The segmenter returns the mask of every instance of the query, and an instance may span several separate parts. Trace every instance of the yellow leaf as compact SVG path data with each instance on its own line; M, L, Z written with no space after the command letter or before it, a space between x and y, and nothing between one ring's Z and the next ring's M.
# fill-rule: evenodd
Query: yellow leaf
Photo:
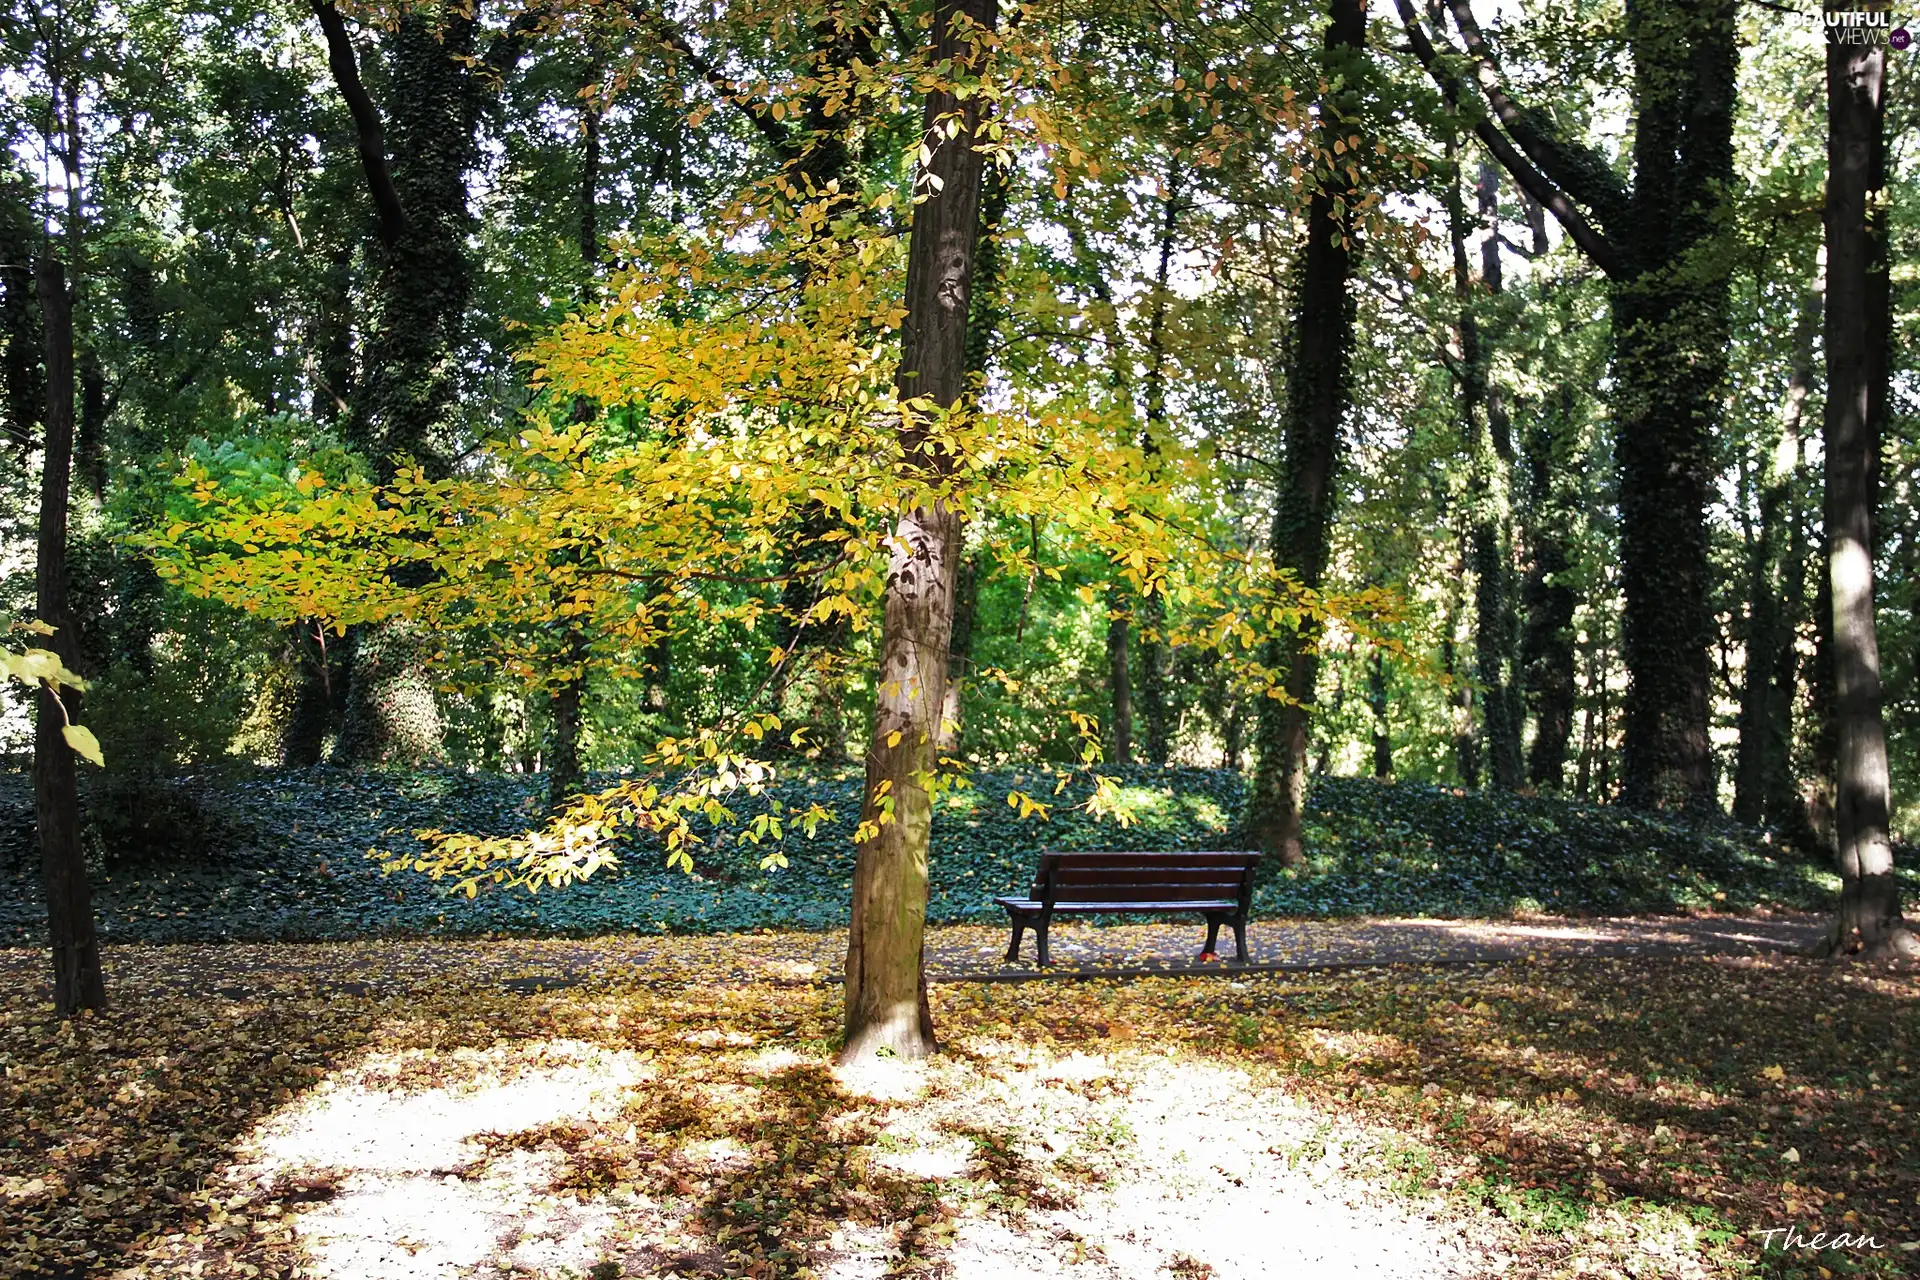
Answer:
M887 744L889 748L897 747L903 737L901 731L894 731L888 735Z
M104 761L100 745L94 734L86 726L69 724L63 727L63 736L70 747L81 756L97 766L104 767Z

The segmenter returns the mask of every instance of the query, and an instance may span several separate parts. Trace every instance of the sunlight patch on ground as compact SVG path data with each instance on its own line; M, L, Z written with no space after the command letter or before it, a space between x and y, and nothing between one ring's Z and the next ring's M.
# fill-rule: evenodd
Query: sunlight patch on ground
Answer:
M549 1190L564 1158L556 1151L499 1149L502 1143L556 1126L606 1122L618 1116L626 1091L649 1077L651 1068L632 1053L563 1041L485 1051L465 1050L441 1060L439 1081L426 1085L416 1069L392 1087L396 1055L373 1055L262 1125L247 1146L242 1176L266 1188L294 1183L319 1194L296 1214L295 1236L310 1253L315 1275L350 1280L430 1280L520 1268L585 1270L595 1259L614 1217L612 1208Z

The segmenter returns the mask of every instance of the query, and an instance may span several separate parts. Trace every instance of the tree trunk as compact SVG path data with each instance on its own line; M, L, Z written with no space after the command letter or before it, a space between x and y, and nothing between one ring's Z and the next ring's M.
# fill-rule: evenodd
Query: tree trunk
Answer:
M923 1057L937 1048L924 975L924 936L935 755L946 688L955 594L961 556L959 515L942 502L904 512L896 522L884 598L874 728L867 754L860 843L857 848L845 983L845 1063L888 1053L905 1058ZM944 87L928 93L924 119L929 157L924 200L915 206L909 248L899 387L902 400L925 404L902 429L908 464L938 478L950 472L951 454L926 447L927 417L959 407L968 388L966 352L972 267L977 247L983 156L974 143L981 118L979 95L959 99ZM983 55L975 40L996 25L998 0L940 0L932 17L932 63L964 68ZM952 138L936 127L951 116L961 125Z
M1355 312L1349 288L1354 256L1350 213L1356 194L1344 168L1329 163L1309 203L1296 306L1290 336L1282 475L1270 541L1275 564L1292 570L1304 586L1316 590L1323 582L1341 427L1349 399L1348 378ZM1265 665L1282 675L1285 699L1262 698L1257 738L1259 754L1249 806L1249 831L1258 848L1292 867L1304 861L1301 833L1306 803L1308 726L1318 672L1319 628L1304 622L1291 633L1268 644ZM1364 49L1366 14L1362 0L1330 0L1324 53L1330 80L1339 81ZM1345 120L1331 120L1322 130L1319 146L1330 152L1333 130L1347 128ZM1337 116L1343 108L1344 93L1320 104L1326 116Z
M546 755L547 801L550 811L561 810L580 792L582 784L581 742L589 651L585 619L569 614L561 627L561 660L567 670L549 700L550 733ZM600 185L601 111L598 102L590 98L582 103L583 144L579 180L579 243L584 279L583 293L591 298L600 252L598 233L598 197ZM571 416L576 423L590 423L599 410L589 397L576 398ZM597 87L599 69L589 66L583 76L583 92ZM577 563L582 553L576 546L555 553Z
M1920 955L1920 942L1903 921L1889 834L1889 778L1874 610L1873 530L1879 442L1886 409L1889 325L1885 214L1879 203L1884 187L1884 45L1830 43L1827 50L1829 137L1826 223L1827 283L1825 338L1829 384L1824 417L1828 575L1831 590L1836 756L1835 829L1843 884L1829 949L1871 958Z
M1511 507L1508 476L1511 443L1504 410L1495 399L1490 378L1491 353L1474 304L1464 205L1457 177L1446 195L1454 267L1461 368L1459 414L1462 443L1471 461L1471 562L1475 580L1475 668L1482 712L1484 761L1488 780L1494 787L1512 791L1520 786L1523 726L1514 669L1515 652L1511 556ZM1497 235L1497 170L1484 166L1477 189L1479 214L1487 232L1482 251L1482 281L1489 294L1501 292L1501 266Z
M1456 777L1467 788L1479 786L1480 770L1479 746L1473 709L1473 688L1461 673L1458 652L1459 617L1463 606L1462 578L1467 556L1463 533L1455 562L1456 572L1450 575L1449 588L1443 613L1442 666L1449 688L1447 701L1451 725L1451 747Z
M1563 466L1567 435L1572 432L1572 389L1560 387L1524 436L1526 527L1530 554L1522 592L1526 620L1521 655L1527 706L1535 719L1535 735L1528 763L1529 782L1540 791L1562 790L1576 698L1574 630L1576 594L1566 579L1571 569L1567 505L1556 490L1556 472Z
M65 1018L82 1009L103 1009L106 1001L90 893L80 841L75 753L64 740L63 727L79 711L79 691L65 691L66 714L52 692L43 689L38 695L34 756L36 819L48 916L56 1015ZM76 629L68 601L67 539L74 430L74 349L71 294L61 264L44 251L38 266L38 298L44 333L46 403L36 569L36 610L39 618L57 629L47 643L71 670L78 660Z
M964 726L964 693L972 655L978 608L979 571L980 553L976 553L962 560L956 589L952 635L949 645L948 675L938 738L938 755L943 760L957 755L961 747L961 737Z
M1132 764L1132 708L1131 663L1129 650L1130 626L1125 609L1126 593L1122 587L1110 588L1108 602L1109 616L1106 643L1111 711L1111 738L1114 763Z
M1628 6L1628 32L1635 65L1633 93L1636 116L1632 210L1613 233L1622 246L1625 266L1611 279L1623 598L1622 652L1629 675L1625 707L1622 800L1636 806L1717 806L1709 740L1713 585L1704 510L1716 478L1712 446L1722 420L1728 344L1728 256L1721 245L1723 195L1732 178L1732 118L1738 54L1733 5L1716 0Z
M1755 826L1766 819L1778 764L1776 756L1787 739L1776 719L1784 711L1774 694L1781 649L1792 645L1792 619L1785 612L1788 565L1783 562L1782 535L1789 519L1792 482L1800 451L1801 422L1812 373L1814 345L1821 313L1819 292L1809 291L1795 335L1793 362L1782 412L1779 438L1761 479L1757 527L1748 565L1748 614L1736 760L1733 817Z
M1388 714L1388 689L1384 651L1376 647L1371 656L1369 674L1369 704L1373 718L1372 746L1373 750L1373 774L1376 779L1384 781L1390 779L1392 772L1392 744Z
M1166 330L1170 300L1170 270L1178 225L1181 176L1176 163L1170 165L1158 239L1153 301L1147 337L1149 358L1143 384L1145 404L1144 451L1151 457L1166 429L1166 396L1167 374ZM1160 591L1142 594L1134 608L1139 654L1139 706L1145 758L1149 763L1163 767L1169 759L1173 729L1167 689L1168 652L1164 639L1166 603Z
M383 481L394 477L397 459L407 456L433 476L444 475L465 434L458 384L472 280L466 244L471 228L467 176L478 159L477 133L482 106L523 54L538 12L524 12L480 51L473 10L453 8L440 17L408 8L383 40L391 98L386 122L360 79L358 59L333 0L309 0L328 41L330 71L354 119L359 151L379 231L361 381L353 396L347 434ZM439 756L444 728L427 666L432 649L412 623L398 620L356 629L351 651L352 675L336 756L346 763L418 763ZM389 165L386 124L390 121L393 164Z

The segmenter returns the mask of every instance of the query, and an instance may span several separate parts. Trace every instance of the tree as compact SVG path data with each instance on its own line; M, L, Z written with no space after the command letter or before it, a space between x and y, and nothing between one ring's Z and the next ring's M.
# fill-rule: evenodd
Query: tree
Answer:
M1365 5L1358 0L1331 0L1324 42L1327 91L1322 98L1315 150L1318 182L1308 205L1289 348L1281 486L1270 535L1273 559L1310 591L1320 587L1326 567L1329 523L1341 448L1340 435L1349 400L1348 375L1354 328L1354 303L1348 292L1355 260L1353 208L1357 199L1357 174L1343 154L1359 97L1354 87L1365 37ZM1301 833L1306 803L1308 730L1319 666L1319 633L1313 622L1306 621L1268 646L1267 664L1283 681L1284 698L1263 698L1258 725L1258 756L1249 808L1250 832L1261 850L1292 866L1304 861Z
M1880 438L1887 402L1889 322L1885 208L1885 45L1830 41L1827 50L1828 128L1826 347L1828 390L1823 424L1834 703L1832 715L1837 743L1835 824L1843 886L1828 949L1872 958L1920 956L1920 942L1902 918L1889 832L1889 777L1874 605L1874 518Z
M377 268L360 380L349 417L349 435L381 474L391 476L402 457L443 475L463 443L457 378L472 284L467 176L478 157L477 131L483 107L518 63L544 14L538 6L523 9L481 49L475 6L454 4L439 16L408 5L386 35L388 102L384 113L365 86L353 41L333 0L308 0L327 40L331 74L352 115L366 188L375 215ZM440 751L441 716L427 666L426 640L405 619L354 634L352 669L337 753L345 761L424 760Z
M884 1051L915 1059L937 1048L923 968L928 853L940 723L945 697L956 588L961 570L960 514L938 496L904 513L894 528L884 596L874 728L868 750L845 979L845 1062L870 1058ZM984 163L981 96L955 90L975 85L997 21L997 0L941 0L933 14L931 63L951 80L927 94L923 125L931 155L923 158L909 248L898 394L912 407L900 430L908 464L934 478L949 471L952 457L928 446L925 421L959 408L967 388L967 332Z
M1625 600L1623 647L1630 678L1627 698L1623 799L1634 805L1716 805L1709 738L1711 599L1705 505L1715 479L1711 446L1721 416L1728 341L1726 255L1719 251L1726 191L1732 180L1732 124L1738 51L1731 0L1658 0L1627 6L1626 35L1633 62L1633 183L1623 184L1603 155L1560 134L1544 114L1516 101L1468 0L1450 0L1449 7L1466 52L1442 57L1409 0L1395 2L1414 49L1449 101L1466 112L1467 89L1453 69L1464 60L1491 111L1470 113L1475 133L1520 187L1553 214L1579 249L1609 277L1621 514L1621 563Z

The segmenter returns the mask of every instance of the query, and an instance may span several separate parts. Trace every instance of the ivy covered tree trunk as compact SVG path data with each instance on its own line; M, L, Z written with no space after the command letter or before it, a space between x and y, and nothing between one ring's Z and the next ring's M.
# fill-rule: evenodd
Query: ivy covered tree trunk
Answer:
M1350 210L1357 195L1344 167L1335 163L1331 148L1335 131L1345 132L1359 96L1349 88L1321 104L1331 122L1318 136L1318 185L1308 207L1296 305L1289 337L1287 389L1280 485L1271 537L1273 558L1312 590L1321 586L1327 561L1329 525L1342 426L1349 399L1348 375L1355 316L1350 287L1355 252ZM1291 867L1305 861L1301 835L1306 802L1309 726L1319 666L1320 629L1306 623L1268 645L1265 664L1281 676L1285 699L1262 698L1258 729L1258 755L1249 807L1249 833L1259 849ZM1362 0L1331 0L1325 43L1328 78L1354 76L1365 39L1366 15Z
M1721 427L1729 335L1727 251L1719 239L1724 193L1733 179L1732 124L1738 53L1733 4L1717 0L1629 7L1628 32L1634 59L1635 177L1631 212L1615 230L1626 260L1611 289L1624 603L1622 653L1630 676L1624 706L1622 800L1634 806L1716 806L1710 723L1713 570L1709 562L1705 509L1717 475L1712 444Z
M48 916L55 1010L59 1017L105 1006L104 983L80 835L75 753L65 740L62 728L79 711L79 691L64 691L65 713L53 694L43 689L37 696L34 766L36 823ZM72 295L61 264L44 250L37 269L39 309L44 329L44 371L47 400L43 417L42 464L36 571L36 610L38 618L57 629L45 641L71 670L78 659L75 622L69 605L67 552L74 427L74 355Z
M1562 790L1576 701L1574 621L1577 596L1567 577L1571 570L1569 510L1556 482L1567 461L1566 437L1572 430L1572 392L1565 388L1557 390L1524 435L1525 519L1529 557L1521 594L1526 618L1521 657L1527 707L1535 721L1535 735L1528 761L1528 781L1540 791Z
M867 751L860 842L857 847L845 982L845 1039L840 1060L851 1063L886 1053L905 1058L923 1057L937 1048L923 970L929 850L939 722L945 699L956 588L961 560L960 517L942 501L903 512L894 528L884 600L873 735ZM925 163L925 198L915 206L909 246L898 394L940 413L960 406L967 389L966 345L984 158L975 143L981 100L942 88L928 94L924 119L931 156ZM959 70L985 57L978 42L996 27L998 0L941 0L933 12L931 61ZM938 480L951 466L950 454L925 448L926 419L920 415L902 431L907 464ZM960 123L952 137L944 129L949 118Z
M1781 649L1792 645L1794 618L1787 608L1788 576L1800 570L1786 560L1792 485L1801 447L1802 418L1812 374L1815 338L1821 317L1820 294L1809 293L1795 334L1792 366L1781 416L1780 435L1760 477L1757 525L1748 556L1748 612L1735 770L1734 818L1754 825L1768 819L1769 801L1783 748L1790 745L1790 704L1781 706L1774 689Z
M1449 189L1448 218L1453 252L1460 352L1460 430L1470 461L1471 563L1475 584L1475 667L1483 725L1482 743L1487 779L1495 788L1514 790L1521 784L1523 715L1515 669L1516 642L1512 584L1511 507L1509 477L1512 449L1506 415L1490 384L1491 346L1478 318L1468 254L1466 215L1457 180ZM1477 187L1479 215L1484 229L1481 281L1488 294L1497 295L1503 290L1497 216L1498 172L1486 168Z
M1874 527L1879 443L1887 402L1889 318L1885 211L1880 202L1885 185L1884 108L1885 45L1830 43L1827 50L1829 140L1826 222L1827 292L1825 339L1829 385L1824 418L1828 575L1831 593L1836 757L1835 827L1842 887L1830 948L1871 958L1920 956L1920 941L1903 921L1889 832L1889 777L1874 606Z
M1705 505L1716 475L1711 447L1722 419L1728 343L1728 253L1722 241L1726 191L1732 180L1732 120L1738 58L1736 6L1731 0L1641 0L1626 7L1627 44L1632 58L1633 184L1626 188L1608 156L1555 132L1550 114L1516 103L1468 0L1446 0L1471 76L1440 54L1411 0L1395 0L1414 51L1452 105L1477 90L1489 109L1469 113L1475 133L1520 187L1556 217L1571 239L1609 278L1624 610L1622 650L1630 678L1625 710L1623 799L1638 806L1711 806L1716 802L1709 734L1713 625Z
M352 400L347 434L383 479L393 477L399 458L409 458L433 477L445 474L464 437L459 378L472 280L467 244L472 228L466 176L478 160L477 130L483 105L519 61L540 14L525 9L481 51L474 6L451 6L437 12L407 6L383 40L388 106L384 115L361 79L359 59L334 0L309 0L328 43L330 70L355 122L357 142L378 231L361 379ZM353 639L351 681L336 756L345 763L419 762L437 757L444 729L427 664L433 645L413 624L398 620L358 629Z
M553 690L548 705L550 728L545 761L548 809L558 811L580 793L583 776L581 751L590 646L584 618L569 615L559 627L559 659L563 667L560 684ZM579 179L578 235L585 294L591 298L600 255L598 224L601 174L601 107L590 97L581 107L582 145ZM572 416L575 423L589 423L597 416L598 406L588 397L579 397L574 403ZM595 89L600 77L598 68L589 66L583 74L582 93ZM554 554L578 562L582 553L579 547L567 547Z

